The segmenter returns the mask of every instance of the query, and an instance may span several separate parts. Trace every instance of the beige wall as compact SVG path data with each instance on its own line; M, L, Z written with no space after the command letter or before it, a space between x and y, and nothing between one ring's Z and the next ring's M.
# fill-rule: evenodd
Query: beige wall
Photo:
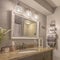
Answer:
M54 56L56 57L53 57L57 60L58 60L58 57L60 57L60 7L56 8L55 12L53 12L55 13L49 16L47 16L47 32L48 34L49 25L51 21L51 20L55 20L56 22L57 32L58 36L57 45L57 49L54 50Z
M0 27L3 27L8 29L12 28L10 27L11 25L10 21L11 23L11 14L8 12L11 11L14 9L15 5L14 3L10 2L10 0L0 0ZM44 42L45 40L46 29L43 29L42 26L46 26L46 16L41 14L40 15L40 35L44 38ZM8 36L8 39L3 41L1 45L0 46L6 46L11 45L10 33ZM15 44L19 43L20 44L22 42L28 43L26 42L30 43L33 43L35 41L31 40L24 40L26 41L22 40L24 41L20 40L16 40L14 41L18 43Z
M11 22L10 24L11 20L11 17L10 10L12 10L14 5L10 2L7 0L0 0L0 27L7 28L5 29L10 29L10 28ZM5 40L1 42L3 43L0 44L0 46L6 46L11 45L11 41L9 36L11 35L9 34L7 34L7 39L3 39Z

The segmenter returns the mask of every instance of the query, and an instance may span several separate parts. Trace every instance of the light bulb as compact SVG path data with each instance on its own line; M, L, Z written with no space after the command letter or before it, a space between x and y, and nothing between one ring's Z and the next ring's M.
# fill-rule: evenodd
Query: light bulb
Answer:
M21 13L25 10L20 6L16 6L16 10L15 8L16 12L17 13Z
M32 12L29 10L27 10L26 13L28 17L31 17L32 16Z
M35 19L38 19L39 17L36 13L34 16Z

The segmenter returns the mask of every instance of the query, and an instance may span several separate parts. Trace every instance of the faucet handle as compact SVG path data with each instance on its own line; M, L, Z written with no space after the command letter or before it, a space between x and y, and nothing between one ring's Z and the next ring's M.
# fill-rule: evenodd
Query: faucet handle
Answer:
M25 43L22 43L22 49L23 49L27 48L25 47Z

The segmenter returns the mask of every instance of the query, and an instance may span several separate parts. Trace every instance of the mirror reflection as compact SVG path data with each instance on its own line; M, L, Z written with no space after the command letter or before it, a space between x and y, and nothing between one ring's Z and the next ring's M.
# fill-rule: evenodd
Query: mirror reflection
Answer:
M27 19L21 16L17 15L15 15L14 21L13 34L14 37L35 37L37 34L37 25L35 21Z

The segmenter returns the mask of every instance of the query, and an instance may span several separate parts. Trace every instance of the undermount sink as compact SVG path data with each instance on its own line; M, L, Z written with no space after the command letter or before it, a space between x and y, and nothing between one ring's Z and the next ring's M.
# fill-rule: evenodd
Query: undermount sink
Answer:
M20 53L29 53L38 52L35 50L27 50L23 51L18 52Z

